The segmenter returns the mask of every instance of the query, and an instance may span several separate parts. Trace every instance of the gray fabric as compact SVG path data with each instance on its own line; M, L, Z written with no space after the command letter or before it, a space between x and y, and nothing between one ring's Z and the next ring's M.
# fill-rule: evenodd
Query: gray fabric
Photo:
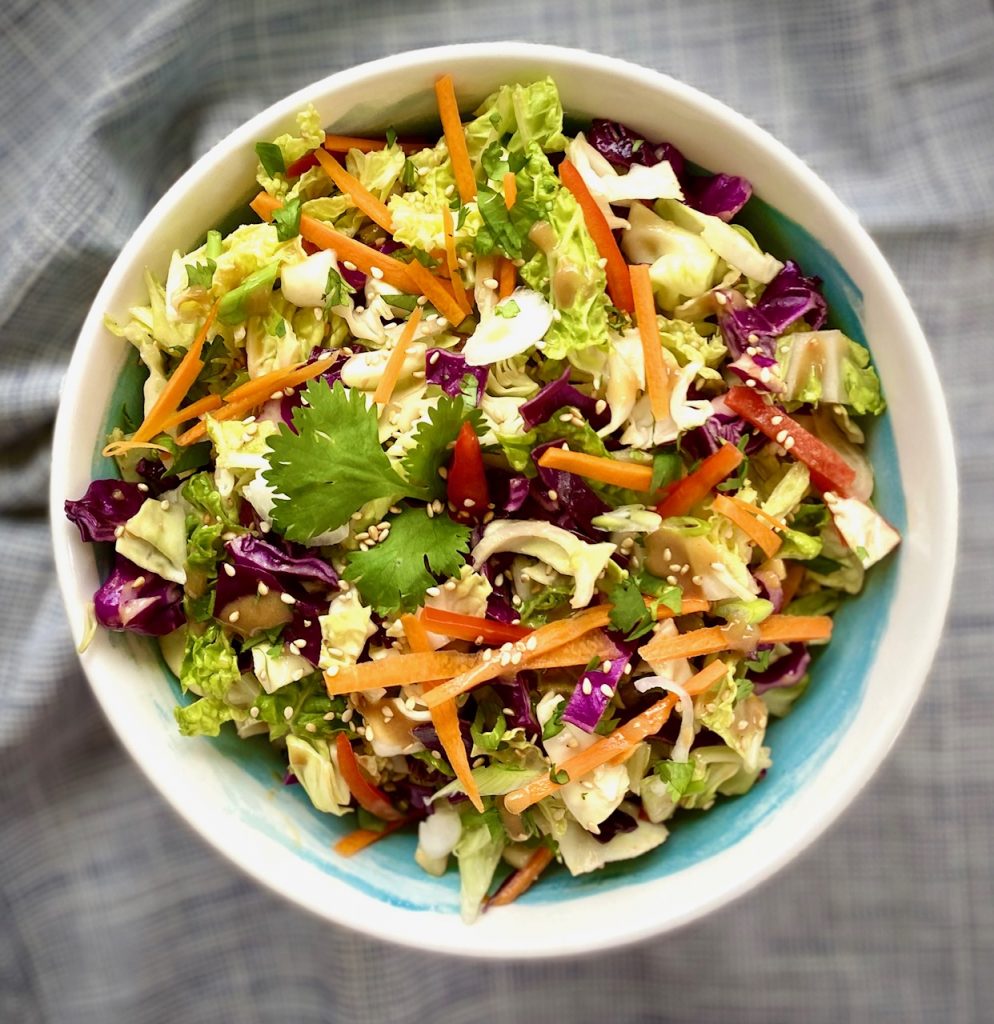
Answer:
M14 1022L307 1022L647 1021L966 1022L990 1020L994 1001L993 745L990 688L994 473L990 338L994 315L994 17L984 0L805 2L508 2L172 0L156 5L113 0L6 0L0 11L0 331L0 506L4 552L0 638L0 894L0 1020ZM926 693L892 758L837 828L777 879L718 915L667 938L580 962L480 966L398 951L324 925L244 880L175 818L123 754L99 715L76 663L55 585L44 516L49 436L60 376L86 308L120 245L168 184L223 133L279 96L342 66L421 44L510 36L585 46L664 69L722 98L762 123L809 160L860 214L903 279L934 347L955 422L963 487L961 562L952 617Z

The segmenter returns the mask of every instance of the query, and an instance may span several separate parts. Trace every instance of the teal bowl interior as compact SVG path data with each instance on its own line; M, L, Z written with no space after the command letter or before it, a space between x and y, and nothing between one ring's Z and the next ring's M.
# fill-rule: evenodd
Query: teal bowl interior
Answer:
M762 779L744 796L720 799L708 812L682 811L670 822L671 835L664 845L636 860L609 865L603 870L573 879L562 867L550 872L520 900L523 904L552 904L596 892L601 893L636 882L649 882L707 860L744 837L798 789L827 758L859 708L867 669L886 626L901 556L900 551L869 573L864 591L838 609L833 641L816 656L810 687L786 718L772 721L767 736L774 764ZM355 827L353 817L339 818L314 810L301 786L282 786L282 757L261 736L242 741L227 727L218 739L192 738L189 743L215 743L224 756L238 762L247 775L273 789L273 798L285 803L289 827L277 831L269 817L235 791L229 794L242 820L330 875L382 901L408 909L459 913L458 874L453 866L442 879L427 875L414 862L415 830L394 834L350 860L332 853L332 843ZM868 346L863 328L861 293L839 262L806 230L754 195L739 218L765 249L782 259L793 258L806 273L821 276L830 311L829 324ZM890 418L886 413L867 430L867 447L876 475L875 503L883 515L903 534L907 526L904 495ZM121 423L126 408L135 409L144 373L136 358L129 357L108 409L106 432ZM164 678L163 728L175 729L169 701L186 702L176 678L159 658ZM114 475L114 464L100 455L98 443L92 466L94 477ZM135 638L113 637L116 643L131 643ZM158 659L157 644L147 642Z

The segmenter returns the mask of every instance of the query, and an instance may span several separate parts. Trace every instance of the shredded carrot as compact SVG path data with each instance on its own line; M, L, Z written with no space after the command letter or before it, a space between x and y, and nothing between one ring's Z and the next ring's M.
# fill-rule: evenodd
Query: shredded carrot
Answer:
M223 397L224 402L229 403L255 397L262 401L268 400L275 393L289 387L294 387L323 373L330 367L337 357L336 352L317 360L296 364L292 366L271 371L259 377L253 378L226 393Z
M374 392L373 399L376 404L385 405L389 402L400 376L406 353L410 345L421 319L422 307L415 306L400 335L395 346L390 355L382 375Z
M605 273L607 281L607 290L615 306L631 315L636 309L633 287L629 274L628 266L605 216L589 191L582 177L573 164L567 159L560 164L559 173L561 180L577 201L582 211L587 229L601 257L605 262Z
M723 480L742 463L743 454L736 446L726 443L715 452L705 458L693 472L676 483L669 491L665 499L656 506L656 510L663 518L685 515L699 502L704 499L714 486Z
M757 518L745 512L741 506L746 503L733 501L723 495L716 495L712 502L712 509L733 523L747 535L764 553L768 558L772 558L781 547L782 539Z
M503 299L509 297L513 292L516 285L517 269L512 260L506 257L501 257L499 266L498 289L498 298Z
M734 503L738 506L745 512L759 519L763 520L773 528L783 531L788 531L789 527L783 520L766 512L760 507L734 496L728 496L728 500Z
M407 824L406 820L387 822L385 827L378 831L362 828L356 829L336 842L333 847L334 851L343 857L350 857Z
M132 440L119 440L107 443L101 451L101 454L105 457L116 457L131 451L140 449L145 450L155 450L171 454L171 450L165 446L151 442L136 442Z
M302 215L300 219L300 233L302 238L321 249L332 249L339 261L350 261L365 274L370 275L374 267L382 272L384 281L396 287L403 293L415 292L415 285L406 265L400 261L335 230L323 222L307 215ZM260 192L249 205L262 220L271 221L274 212L283 205L265 192Z
M524 626L501 622L483 617L473 616L427 606L422 610L420 620L429 631L449 637L470 641L475 641L480 644L499 645L505 642L514 643L528 636L533 630Z
M438 651L428 654L393 654L385 658L340 668L337 672L329 672L324 675L328 694L334 696L381 687L389 687L450 678L472 667L477 661L477 655L448 651Z
M802 563L795 561L787 562L786 575L782 585L782 607L786 609L796 594L805 574L805 568Z
M212 413L205 414L218 421L241 419L260 405L264 404L274 392L293 387L325 372L334 361L335 355L288 370L274 371L243 385L226 395L223 406ZM187 446L203 439L207 435L205 418L201 418L199 422L177 437L177 444Z
M515 205L517 197L517 188L516 177L513 171L507 171L503 178L504 196L506 209L510 210Z
M570 782L579 780L600 766L614 760L648 737L656 734L666 722L679 698L670 694L605 737L599 739L588 748L557 766L557 773L565 772ZM519 814L531 806L561 789L563 784L554 782L549 775L542 776L504 796L504 806L511 814ZM717 660L688 680L684 688L689 692L703 692L727 671L727 665Z
M466 314L462 307L443 283L418 261L414 260L405 268L411 278L413 285L412 291L420 291L445 318L454 326L458 326L465 318Z
M364 213L374 222L390 234L393 234L393 222L391 213L385 204L365 188L359 180L345 169L336 159L323 149L316 149L315 155L318 162L324 171L341 192L348 195L356 207Z
M641 340L645 369L646 389L649 395L653 418L659 422L669 418L670 387L669 372L663 358L656 315L656 310L648 266L644 264L636 264L629 267L637 324Z
M445 256L451 288L456 302L462 309L465 317L471 312L472 304L468 297L465 288L461 285L454 233L454 224L449 207L443 204L442 214L445 243Z
M346 153L350 150L356 149L364 153L373 152L387 148L387 139L371 139L344 135L326 134L323 144L323 149L336 153ZM429 141L416 139L397 139L396 144L406 153L416 153L430 145Z
M216 301L208 313L200 330L145 418L133 435L130 441L139 442L148 440L162 432L162 423L178 409L182 401L197 378L204 364L200 358L204 343L216 317L218 305Z
M711 626L672 636L657 635L638 651L646 661L657 662L708 655L735 648L740 640L723 626ZM756 642L761 644L825 640L830 638L832 631L832 619L827 616L806 616L772 615L759 625L753 636Z
M469 155L453 83L451 76L447 74L438 78L434 84L441 122L457 185L461 200L464 204L472 201L476 195L476 181Z
M484 809L478 787L472 773L461 732L455 700L450 700L433 709L431 713L433 724L448 761L474 807L482 813ZM432 650L427 629L418 616L403 615L401 621L408 644L414 653L428 653ZM425 682L424 691L436 686L436 682Z
M601 456L595 456L563 448L554 447L545 449L539 460L539 466L560 470L621 487L639 491L646 491L650 490L653 471L651 465L639 464Z
M492 897L485 901L484 908L508 905L525 893L536 881L553 860L555 856L550 846L542 845L536 848L524 865L509 876Z
M167 430L179 424L199 417L220 407L223 403L221 396L211 394L178 410L162 423L162 430Z

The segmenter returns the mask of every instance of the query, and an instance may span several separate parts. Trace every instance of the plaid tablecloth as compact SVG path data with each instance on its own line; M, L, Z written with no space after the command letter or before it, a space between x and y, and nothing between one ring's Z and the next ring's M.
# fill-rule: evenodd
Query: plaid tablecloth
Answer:
M220 0L5 0L0 10L0 540L0 1016L4 1022L356 1022L744 1022L976 1022L994 1020L994 710L991 698L994 507L992 380L994 305L994 14L985 0L816 2L777 0L570 2ZM576 45L634 59L694 83L755 118L804 156L859 213L903 279L934 348L957 430L963 489L961 561L952 616L927 691L896 752L844 820L808 854L754 894L698 925L634 948L573 962L476 965L401 951L330 928L249 883L192 834L164 805L111 737L79 673L53 576L45 503L50 437L60 378L82 317L113 257L150 205L191 162L231 127L284 93L344 66L421 44L509 37Z

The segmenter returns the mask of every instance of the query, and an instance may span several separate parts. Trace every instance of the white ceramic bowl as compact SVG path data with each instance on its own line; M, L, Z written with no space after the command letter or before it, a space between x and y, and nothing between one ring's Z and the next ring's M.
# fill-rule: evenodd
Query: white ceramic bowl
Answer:
M184 249L252 192L256 143L287 129L300 107L313 102L328 128L354 134L423 126L434 119L433 78L451 72L465 112L501 83L553 75L570 116L616 118L654 138L670 140L699 166L744 175L773 210L761 210L760 238L780 257L795 256L805 271L822 275L837 323L870 345L890 407L870 437L881 509L905 534L899 553L875 571L864 595L843 608L812 687L790 716L770 729L774 768L749 794L677 823L669 841L649 856L576 880L555 872L517 903L465 927L458 917L455 871L439 881L412 864L413 839L395 836L346 861L334 854L331 843L352 824L314 811L299 792L281 787L265 743L180 738L171 715L177 691L150 642L101 631L81 658L95 695L126 748L178 813L224 856L281 895L336 923L424 950L496 957L554 955L592 951L662 932L716 909L773 874L831 825L868 779L896 740L925 680L938 641L951 587L957 528L957 490L950 428L931 355L907 300L879 251L852 214L796 156L750 121L707 96L660 73L581 51L515 43L449 46L391 57L331 76L277 103L232 133L197 162L149 213L116 260L81 330L65 383L55 436L51 495L57 570L75 638L82 634L85 607L100 582L94 552L62 517L63 500L81 495L98 466L97 451L128 347L105 332L101 317L143 300L141 277L145 264L163 273L172 249Z

